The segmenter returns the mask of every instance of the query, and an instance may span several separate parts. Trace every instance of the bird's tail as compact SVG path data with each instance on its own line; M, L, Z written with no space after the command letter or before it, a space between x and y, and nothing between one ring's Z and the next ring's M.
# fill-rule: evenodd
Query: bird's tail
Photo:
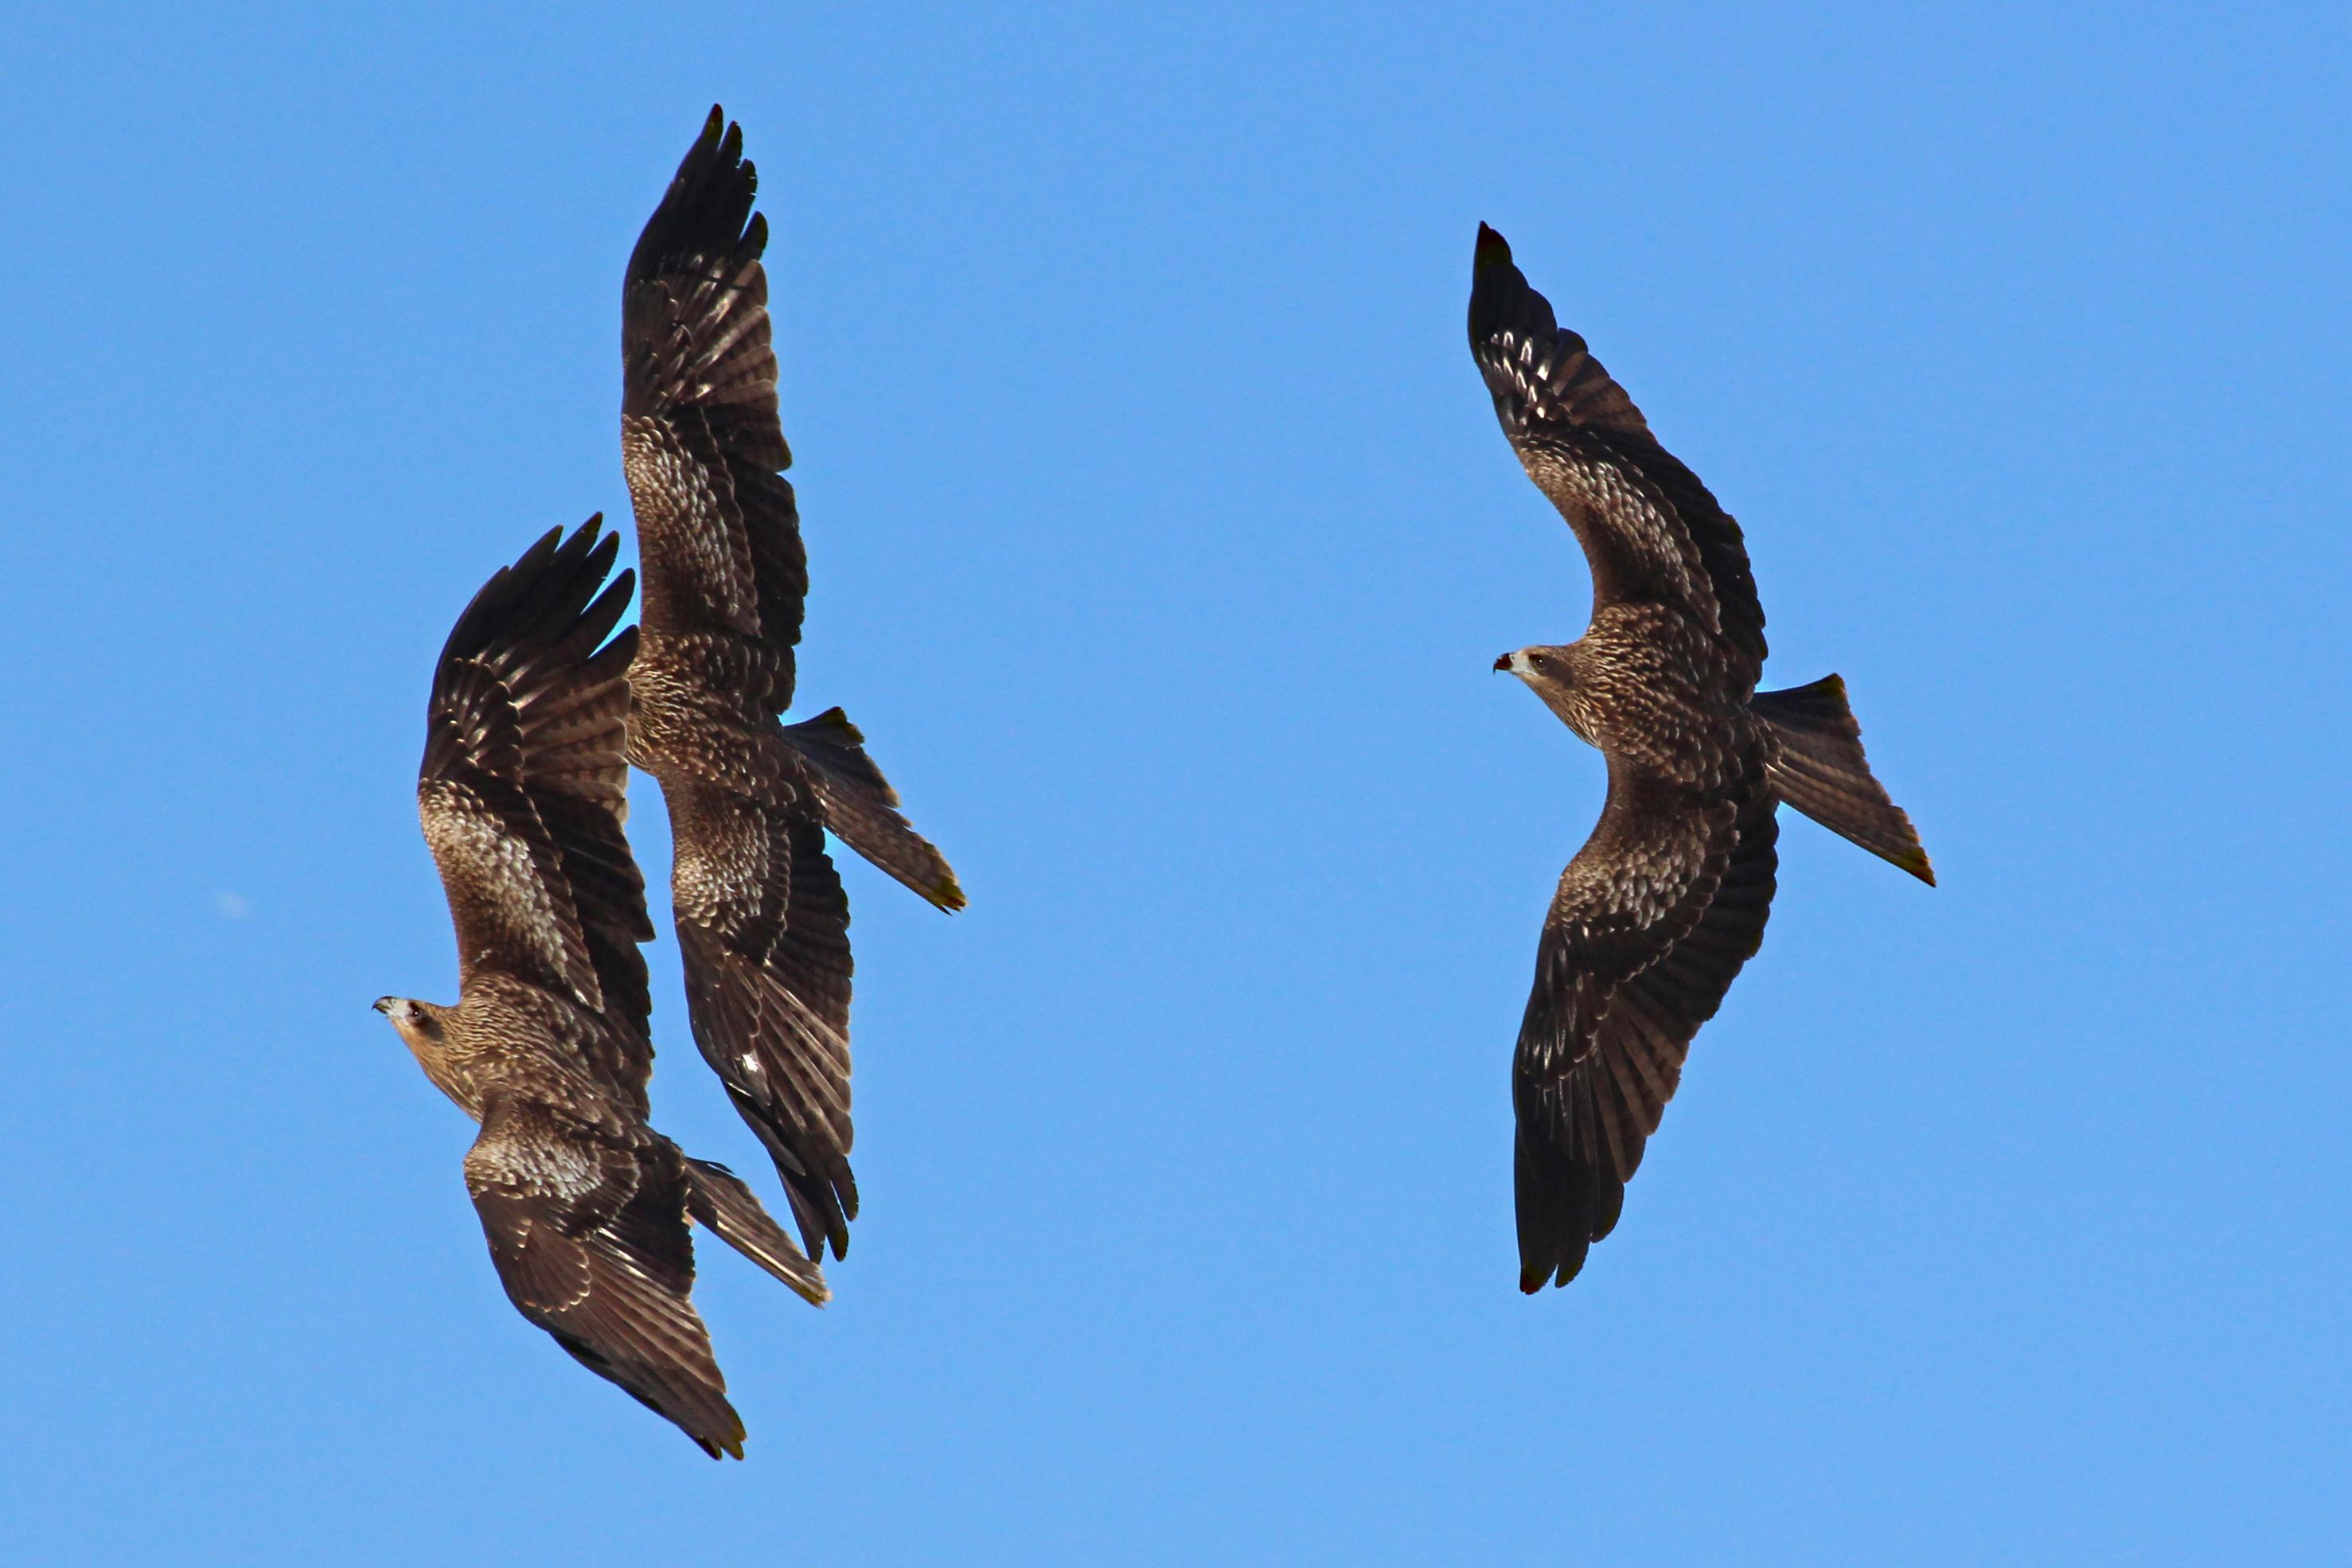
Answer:
M915 831L899 811L898 795L864 749L864 736L837 706L803 722L782 727L784 738L812 768L823 798L826 827L862 856L940 909L953 913L967 902L952 871L940 851Z
M724 1166L685 1156L689 1215L814 1306L824 1306L831 1296L819 1266L808 1258L767 1213L749 1186Z
M1842 678L1832 675L1803 687L1753 694L1750 710L1765 721L1774 742L1769 764L1769 781L1778 796L1820 824L1933 886L1933 868L1907 816L1895 804L1871 773Z

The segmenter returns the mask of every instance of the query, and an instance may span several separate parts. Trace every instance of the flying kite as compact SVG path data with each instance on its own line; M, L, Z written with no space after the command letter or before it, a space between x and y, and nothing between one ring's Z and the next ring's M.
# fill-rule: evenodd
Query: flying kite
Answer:
M376 1002L431 1080L481 1126L463 1169L497 1271L514 1307L574 1357L679 1426L708 1453L740 1458L744 1434L690 1296L695 1269L688 1221L701 1224L814 1305L828 1300L824 1278L740 1181L721 1166L690 1158L647 1124L651 1057L647 971L637 944L652 937L641 877L624 835L632 629L605 640L629 601L632 574L606 583L619 541L593 519L566 539L554 530L484 585L457 622L436 668L418 791L419 816L446 893L459 949L460 1001L454 1006L386 995Z
M1739 527L1696 476L1659 445L1635 405L1524 279L1501 235L1480 225L1468 317L1470 344L1506 435L1529 477L1564 516L1585 551L1594 588L1589 626L1574 644L1525 647L1496 660L1607 760L1608 791L1597 827L1563 872L1545 924L1514 1062L1516 1206L1523 1291L1569 1281L1621 1216L1624 1188L1678 1083L1689 1044L1760 942L1776 883L1776 806L1782 802L1931 885L1934 873L1910 823L1871 774L1839 676L1780 692L1755 690L1766 656L1763 617Z
M696 1041L779 1170L808 1253L844 1256L858 1198L851 1166L849 1014L852 967L846 898L824 844L827 830L940 908L952 912L966 902L946 861L898 813L897 795L864 751L863 736L837 707L790 726L780 722L792 700L808 574L778 409L755 166L741 156L741 132L715 107L631 254L625 281L623 451L646 574L628 759L660 782L674 835L673 903Z

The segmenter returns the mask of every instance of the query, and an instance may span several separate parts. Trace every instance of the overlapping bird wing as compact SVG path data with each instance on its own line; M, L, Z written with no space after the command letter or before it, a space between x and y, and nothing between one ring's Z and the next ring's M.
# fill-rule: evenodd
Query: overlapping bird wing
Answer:
M755 640L765 657L750 700L778 715L790 704L808 578L793 489L779 474L792 460L780 427L764 268L765 220L751 211L758 185L754 165L741 156L741 132L715 108L631 255L624 287L624 458L639 527L646 583L642 620L649 632L724 631Z
M742 789L673 780L668 785L677 857L672 892L697 1043L777 1165L805 1246L814 1258L827 1242L842 1257L858 1201L848 1158L853 1140L847 1034L852 972L846 898L830 857L809 784L778 776Z
M1608 800L1595 832L1564 872L1547 921L1514 1064L1514 1099L1517 1125L1515 1165L1523 1289L1574 1277L1590 1245L1613 1228L1630 1179L1676 1084L1688 1042L1759 941L1776 868L1772 802L1749 778L1732 795L1708 800L1631 773L1612 761Z
M641 877L625 837L628 671L637 640L634 627L604 642L631 597L631 574L606 583L619 541L593 518L566 539L553 530L483 586L455 625L436 668L418 788L420 817L445 885L457 936L462 976L488 970L513 975L603 1015L641 1049L632 1066L640 1089L650 1065L647 970L637 944L652 937Z
M1580 335L1559 327L1549 302L1526 281L1501 237L1481 225L1468 319L1471 345L1504 429L1528 473L1566 518L1585 550L1593 578L1596 606L1633 598L1678 603L1723 637L1751 689L1766 658L1763 617L1739 527L1692 472L1660 446L1629 396L1590 353Z
M509 1092L486 1105L481 1131L465 1161L466 1178L502 1283L517 1310L580 1361L679 1426L709 1453L741 1456L743 1425L730 1405L703 1323L689 1299L694 1274L685 1169L677 1148L648 1131L618 1132L592 1127L551 1106Z

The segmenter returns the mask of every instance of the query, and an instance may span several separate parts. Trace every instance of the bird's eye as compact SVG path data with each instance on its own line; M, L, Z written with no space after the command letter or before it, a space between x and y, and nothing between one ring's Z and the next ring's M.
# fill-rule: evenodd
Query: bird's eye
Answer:
M1536 653L1530 656L1532 663L1538 666L1545 666L1549 662L1547 655L1540 653Z

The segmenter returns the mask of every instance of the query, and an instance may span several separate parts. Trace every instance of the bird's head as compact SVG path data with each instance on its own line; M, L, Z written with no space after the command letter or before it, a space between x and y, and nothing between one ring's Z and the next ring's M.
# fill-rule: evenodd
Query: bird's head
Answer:
M1504 655L1495 661L1494 669L1512 674L1535 692L1574 732L1598 745L1589 689L1579 679L1579 647L1571 646L1532 646Z
M1496 659L1493 668L1509 673L1539 691L1547 688L1562 689L1570 683L1573 662L1570 649L1559 647L1536 646L1515 650Z
M443 1036L442 1015L446 1010L430 1004L412 999L387 995L377 999L373 1005L374 1009L384 1016L413 1050L437 1049Z

